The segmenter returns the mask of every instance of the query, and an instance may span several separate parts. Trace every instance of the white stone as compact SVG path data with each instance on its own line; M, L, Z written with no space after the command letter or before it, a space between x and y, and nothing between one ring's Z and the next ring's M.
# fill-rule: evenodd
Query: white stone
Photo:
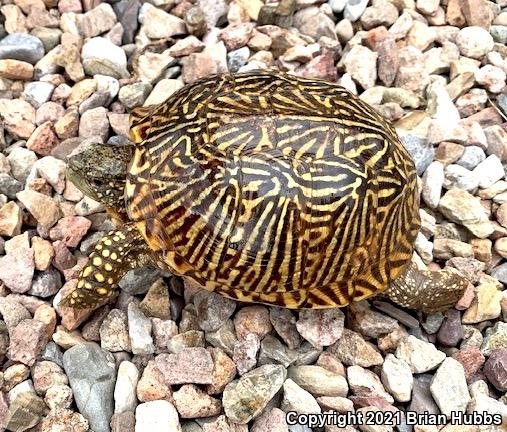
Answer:
M347 1L345 0L329 0L329 2L328 3L331 8L333 12L337 14L342 12L344 9L347 3Z
M467 169L462 166L455 164L451 164L446 167L444 171L445 175L444 186L447 189L457 188L466 190L472 192L476 190L479 186L480 179L475 173Z
M139 378L139 372L136 366L132 362L124 361L120 363L118 370L114 393L115 409L115 413L120 413L126 411L134 411L137 405L136 389Z
M116 78L125 78L129 76L127 69L127 57L125 51L120 47L115 45L108 39L101 37L96 37L89 40L83 45L81 53L82 61L85 72L89 75L103 74L108 76L112 76Z
M35 394L36 392L34 386L34 385L31 379L28 379L14 386L7 394L7 400L9 404L13 403L14 401L20 394L25 393L31 393Z
M452 412L464 412L471 398L468 389L464 369L461 363L451 357L447 357L437 370L431 382L430 389L432 395L443 414L450 418Z
M445 177L444 174L444 167L442 163L438 161L433 161L428 167L422 177L422 197L424 201L429 207L434 209L437 207L441 197L442 189Z
M148 3L144 3L140 10L139 16L139 20L143 25L142 29L147 37L154 39L158 39L169 38L176 35L186 34L186 26L183 20L160 9Z
M492 93L501 93L505 86L507 74L506 75L507 66L504 66L504 69L489 64L484 66L475 72L475 78L478 84L483 86Z
M283 385L283 397L280 408L286 412L295 411L299 414L314 414L321 413L321 409L315 398L308 392L295 383L292 379L288 378Z
M479 186L482 188L487 188L491 186L499 180L503 179L505 176L505 172L503 168L502 163L496 155L492 154L486 158L486 159L479 163L473 171L479 179Z
M37 161L35 165L37 169L38 174L46 180L53 188L57 193L62 194L65 188L65 177L66 163L52 156L45 156Z
M359 83L363 89L367 89L373 87L375 84L377 76L377 69L376 65L378 56L378 53L372 51L366 47L359 45L353 45L350 51L344 56L343 63L347 72L351 75L353 79Z
M348 0L347 5L346 3L344 14L344 18L345 18L353 22L357 21L361 16L364 12L368 4L368 0Z
M432 344L421 340L411 335L401 341L398 346L395 353L397 358L405 361L409 366L412 373L423 373L432 370L442 362L446 357L445 353L439 350Z
M381 381L388 392L399 402L405 402L410 401L413 384L413 376L409 365L404 360L396 358L393 354L389 353L386 357L381 370Z
M162 79L157 83L144 103L143 106L155 105L160 103L164 101L171 95L178 90L184 86L183 81L176 79Z
M463 56L472 58L479 59L485 55L493 49L494 43L493 37L491 35L488 31L481 27L475 26L469 26L460 30L456 39L456 43L460 51Z
M494 230L494 228L479 200L468 192L460 189L450 189L440 200L438 209L446 218L452 222L456 222L461 224L470 230L476 237L485 238L489 236Z
M156 400L140 404L136 409L136 419L135 432L181 432L181 428L176 408L169 402L164 400Z
M427 112L435 120L453 123L458 123L460 120L460 115L458 110L455 106L445 87L445 84L438 81L428 86L428 101Z
M137 305L132 302L128 306L128 323L129 337L131 342L132 352L134 354L151 354L155 352L153 341L151 334L152 328L152 323L150 319L146 317Z

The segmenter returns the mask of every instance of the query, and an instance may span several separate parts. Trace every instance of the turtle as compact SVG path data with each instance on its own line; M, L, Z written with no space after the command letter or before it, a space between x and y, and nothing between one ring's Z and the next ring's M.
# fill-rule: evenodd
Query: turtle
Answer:
M113 297L120 279L131 269L149 264L234 300L298 309L342 307L378 294L406 308L430 313L450 308L461 298L469 282L450 266L437 271L421 270L414 260L414 243L420 227L418 179L413 160L390 122L381 117L374 108L338 84L277 71L257 70L248 72L215 74L185 85L160 104L134 108L130 113L130 142L124 145L94 144L68 158L67 176L84 194L104 204L119 226L99 240L78 278L77 286L59 304L76 308L88 308L107 303Z

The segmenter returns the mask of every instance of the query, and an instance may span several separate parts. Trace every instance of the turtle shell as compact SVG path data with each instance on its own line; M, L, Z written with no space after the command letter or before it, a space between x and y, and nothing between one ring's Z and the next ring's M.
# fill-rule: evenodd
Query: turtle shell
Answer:
M414 240L420 225L416 173L413 162L391 125L379 116L371 107L339 85L272 72L216 75L185 86L161 104L133 112L132 128L137 146L127 179L126 206L129 218L134 221L163 266L173 273L190 278L207 289L241 301L268 303L291 308L320 308L342 306L384 290L412 258Z

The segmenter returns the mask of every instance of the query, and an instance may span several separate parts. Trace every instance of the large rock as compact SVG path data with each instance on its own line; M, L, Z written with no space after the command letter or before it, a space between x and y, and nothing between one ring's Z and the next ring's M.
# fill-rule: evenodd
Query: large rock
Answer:
M415 373L421 373L429 371L433 369L441 363L446 357L445 353L439 350L431 343L420 340L414 336L411 335L400 342L395 354L398 359L402 359L409 365L412 372Z
M453 412L465 412L467 405L471 398L468 389L464 369L462 365L456 360L452 358L446 358L440 366L434 376L431 384L430 389L432 395L443 414L450 418Z
M261 366L243 375L239 380L235 380L228 384L223 393L223 404L225 413L229 419L240 424L245 424L258 415L278 391L282 386L287 374L286 369L280 365L269 364Z
M66 351L63 357L64 368L70 383L78 409L88 419L91 429L95 432L110 432L109 424L113 411L114 405L113 398L116 374L114 357L95 343L82 343L74 346Z

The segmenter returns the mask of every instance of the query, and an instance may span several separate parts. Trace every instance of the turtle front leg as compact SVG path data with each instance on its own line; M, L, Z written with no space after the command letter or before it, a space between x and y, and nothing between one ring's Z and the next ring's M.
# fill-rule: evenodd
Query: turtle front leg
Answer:
M94 251L90 254L88 264L84 267L79 276L76 289L63 298L59 305L81 309L95 307L104 301L112 297L121 278L130 270L136 267L147 264L149 260L149 250L142 236L133 224L127 224L120 229L111 231L100 240L95 247Z
M469 283L466 279L455 270L451 268L447 268L439 271L422 271L418 269L415 263L410 262L400 275L391 284L384 294L394 302L404 307L419 310L428 313L432 313L446 310L453 306L463 295Z

